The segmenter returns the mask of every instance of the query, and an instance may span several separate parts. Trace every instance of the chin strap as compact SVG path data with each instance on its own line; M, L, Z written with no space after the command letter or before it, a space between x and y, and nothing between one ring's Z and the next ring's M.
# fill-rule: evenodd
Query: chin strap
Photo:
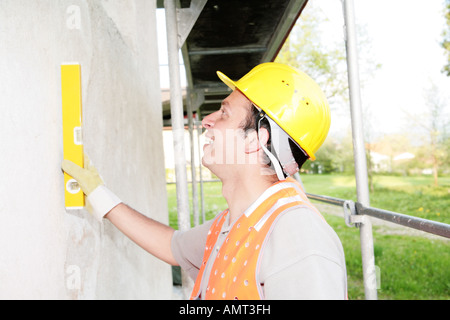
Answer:
M260 145L264 151L271 161L274 167L279 180L284 180L285 178L284 172L288 176L294 175L295 173L299 171L298 164L296 163L289 144L289 137L285 131L283 130L269 117L259 108L255 106L260 112L260 118L258 122L258 133L259 141ZM263 118L267 118L271 129L271 140L275 155L267 149L261 141L259 132L260 128L261 122Z

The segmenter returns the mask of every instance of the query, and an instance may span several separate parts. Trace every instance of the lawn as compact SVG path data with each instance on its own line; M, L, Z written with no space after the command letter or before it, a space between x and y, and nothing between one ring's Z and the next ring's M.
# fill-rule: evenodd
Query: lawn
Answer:
M412 299L437 299L446 300L450 299L450 241L445 239L429 239L415 236L386 234L379 227L374 226L374 243L375 263L380 272L380 288L378 292L379 299L391 299L395 300ZM446 223L450 224L450 178L440 178L440 187L432 187L432 177L410 177L374 176L374 189L370 196L371 206ZM335 229L342 241L346 256L348 279L348 290L350 299L364 299L364 294L360 246L358 229L346 227L342 218L323 212L329 224ZM356 200L355 182L353 176L323 175L306 175L301 177L308 193L321 194L339 198ZM205 206L206 218L210 219L226 207L226 203L221 195L221 184L217 182L204 183L205 195ZM167 185L169 201L170 223L176 229L176 202L175 185Z
M448 209L450 206L450 177L440 177L438 187L433 186L433 180L431 176L414 176L410 177L386 176L377 176L374 176L374 187L370 194L370 206L378 208L388 210L450 224L450 213ZM355 180L353 176L328 175L303 175L302 178L306 191L313 194L326 195L343 199L348 199L356 201L356 193Z

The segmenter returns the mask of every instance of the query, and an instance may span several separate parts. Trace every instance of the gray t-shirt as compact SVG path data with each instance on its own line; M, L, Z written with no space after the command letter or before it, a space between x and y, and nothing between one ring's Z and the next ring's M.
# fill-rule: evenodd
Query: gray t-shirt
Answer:
M259 277L263 290L265 299L347 299L347 281L345 259L343 250L340 240L332 228L324 221L320 215L310 208L306 206L288 210L276 221L262 254ZM213 220L184 232L176 231L172 239L172 249L175 259L184 270L195 280L200 268L206 243L206 237ZM203 293L207 285L211 268L217 253L232 226L227 220L223 226L214 251L209 258L202 286Z

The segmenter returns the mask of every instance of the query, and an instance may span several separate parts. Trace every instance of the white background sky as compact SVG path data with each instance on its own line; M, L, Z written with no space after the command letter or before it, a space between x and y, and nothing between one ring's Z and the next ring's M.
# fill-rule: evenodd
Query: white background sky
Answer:
M364 27L371 42L371 53L373 61L381 64L381 68L368 78L369 82L361 89L363 108L370 108L370 125L375 131L387 133L400 132L412 129L410 123L402 110L406 110L413 114L420 114L424 112L424 91L432 81L438 86L441 94L447 96L447 116L449 116L450 90L450 78L443 75L441 71L446 61L443 50L440 45L445 24L443 10L445 1L441 0L422 1L418 0L354 0L355 6L356 23ZM324 38L335 39L343 39L343 14L341 0L312 0L329 20L323 29ZM339 125L335 124L334 129L339 130Z
M441 71L446 61L443 50L440 45L445 24L444 13L444 0L354 0L355 5L356 23L364 26L371 41L371 59L382 66L369 79L370 81L361 89L363 108L370 108L370 127L377 133L394 133L412 129L410 124L402 110L407 110L412 114L420 114L424 112L424 91L432 81L438 85L441 94L447 96L447 116L449 116L450 95L450 78L443 75ZM343 41L343 15L342 4L340 0L311 0L329 20L323 26L323 41ZM167 72L167 57L165 41L165 27L162 23L158 26L161 40L159 44L161 71L161 87L168 87ZM348 129L351 121L346 117L337 117L333 119L331 133ZM164 16L163 10L158 10L158 19L163 20Z

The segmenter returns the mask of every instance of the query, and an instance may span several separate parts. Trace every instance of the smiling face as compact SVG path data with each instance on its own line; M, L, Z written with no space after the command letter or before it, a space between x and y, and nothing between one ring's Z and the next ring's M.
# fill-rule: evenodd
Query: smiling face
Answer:
M235 170L237 165L248 164L251 162L249 151L249 138L245 133L242 126L252 109L252 103L240 92L236 89L223 101L220 109L204 118L202 122L203 127L207 129L205 136L207 143L203 146L204 154L202 160L203 165L207 167L220 178L222 175L231 173L230 169Z

